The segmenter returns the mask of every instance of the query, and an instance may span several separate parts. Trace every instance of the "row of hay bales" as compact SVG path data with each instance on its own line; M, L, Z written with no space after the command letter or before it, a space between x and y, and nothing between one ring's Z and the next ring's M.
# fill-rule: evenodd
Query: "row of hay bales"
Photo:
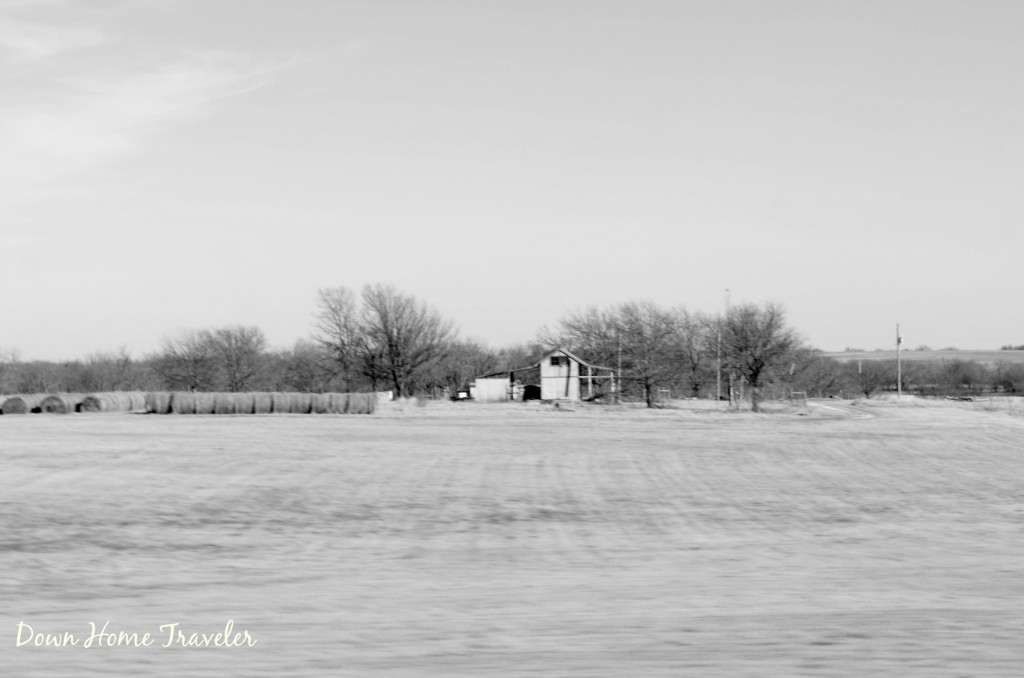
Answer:
M277 413L300 414L369 414L374 412L377 401L376 394L327 393L323 394L273 392L269 393L123 392L104 392L88 394L65 393L51 394L23 394L0 397L0 414L96 412L144 412L162 414L266 414Z
M0 414L54 413L63 414L74 412L121 412L142 411L145 405L145 394L141 392L103 392L89 394L67 393L45 394L19 394L7 396L0 396Z
M160 414L270 414L274 413L293 414L370 414L374 412L377 399L375 394L324 393L320 394L310 393L261 392L238 393L168 392L150 392L145 395L145 412Z

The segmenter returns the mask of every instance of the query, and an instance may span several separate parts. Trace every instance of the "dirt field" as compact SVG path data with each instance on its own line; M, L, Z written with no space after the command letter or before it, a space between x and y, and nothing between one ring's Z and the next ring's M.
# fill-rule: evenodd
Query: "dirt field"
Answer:
M595 410L451 403L395 407L370 416L187 417L119 414L0 417L0 662L6 675L31 677L98 676L680 676L891 676L895 677L1020 676L1024 650L1024 418L998 408L828 402L810 411L759 415L698 410ZM89 623L156 638L150 647L15 647L19 620L41 633L89 636ZM221 631L229 618L258 642L252 647L163 647L162 624L179 623L184 633Z

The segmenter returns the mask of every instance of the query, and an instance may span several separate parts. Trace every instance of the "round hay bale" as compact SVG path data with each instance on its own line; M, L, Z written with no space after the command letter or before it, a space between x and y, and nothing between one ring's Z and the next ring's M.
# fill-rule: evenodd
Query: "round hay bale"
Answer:
M271 394L270 393L272 402L271 411L274 413L280 413L284 414L291 413L291 395L293 394L287 393L276 392Z
M161 414L169 414L171 411L171 393L162 392L149 392L145 394L144 406L146 413Z
M344 414L348 412L348 408L349 394L345 393L331 393L329 396L329 410L331 413Z
M235 414L253 414L255 410L255 393L245 392L247 393L235 393Z
M81 412L103 412L103 403L100 401L106 398L99 394L91 394L83 398L82 402L78 404L76 411Z
M195 414L195 393L187 392L172 392L169 397L169 411L175 414Z
M288 392L282 392L273 394L273 404L272 408L274 413L287 414L293 413L295 405L294 393Z
M83 412L128 412L145 409L145 395L141 393L115 392L104 392L91 394L84 396L80 404L76 407L76 411Z
M84 396L76 408L77 412L104 412L125 411L127 407L127 402L119 393L97 393Z
M235 393L212 393L213 401L213 414L222 415L235 414Z
M38 406L40 412L44 413L59 414L66 414L75 412L84 397L82 394L61 393L57 394L50 394L41 399Z
M123 392L124 397L128 400L128 411L135 412L142 412L146 411L146 394L138 391L131 392Z
M291 409L292 413L299 414L311 414L313 402L312 394L308 393L292 393L291 398L292 407Z
M112 409L107 411L117 411L126 412L131 410L131 401L126 393L122 392L109 394L110 397Z
M215 394L211 393L195 393L195 414L215 414Z
M17 394L5 397L0 404L0 414L26 414L30 412L38 412L38 406L45 394Z
M253 393L254 406L253 413L256 414L270 414L273 410L273 393Z
M357 394L349 394L348 406L347 413L352 414L370 414L374 412L377 401L377 395L373 393L361 393Z
M329 407L330 405L330 396L327 394L316 393L318 394L311 394L311 413L316 414L326 414L331 411Z

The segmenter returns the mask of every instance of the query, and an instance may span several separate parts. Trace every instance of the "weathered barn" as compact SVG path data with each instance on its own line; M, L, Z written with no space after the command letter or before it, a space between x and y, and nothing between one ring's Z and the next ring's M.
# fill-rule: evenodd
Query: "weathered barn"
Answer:
M564 348L558 348L546 355L538 364L540 371L540 396L542 400L579 400L583 397L589 399L601 393L613 392L615 388L615 371L611 368L594 365L588 363Z
M543 400L571 400L576 401L614 392L616 387L614 369L588 363L566 349L559 348L550 352L534 364L498 373L494 373L478 377L470 388L471 395L476 401L491 402L516 401L538 397ZM516 376L531 375L540 383L525 383Z

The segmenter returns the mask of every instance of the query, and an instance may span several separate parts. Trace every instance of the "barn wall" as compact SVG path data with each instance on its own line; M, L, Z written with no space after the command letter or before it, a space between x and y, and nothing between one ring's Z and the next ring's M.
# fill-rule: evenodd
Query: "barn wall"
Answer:
M564 399L578 400L580 396L579 385L580 364L570 358L567 365L551 366L550 361L550 356L546 356L540 365L541 387L541 398L545 400ZM568 380L568 393L566 389Z
M471 395L475 400L483 402L502 402L508 400L508 393L509 381L507 377L499 378L480 378L476 379L475 384L471 389Z

